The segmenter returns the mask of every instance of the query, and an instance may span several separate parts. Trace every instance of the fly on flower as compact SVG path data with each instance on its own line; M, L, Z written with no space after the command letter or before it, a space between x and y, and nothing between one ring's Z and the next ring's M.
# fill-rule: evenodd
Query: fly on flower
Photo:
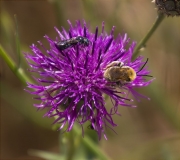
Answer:
M59 41L58 43L55 43L56 48L61 51L74 46L78 44L81 45L88 46L90 42L86 37L80 36L76 36L78 37L74 37L66 40Z
M25 55L32 72L35 74L37 84L32 84L28 83L28 87L32 90L27 90L37 98L41 102L33 105L39 109L45 109L48 111L44 116L57 118L54 123L58 123L60 125L59 130L65 129L68 133L72 129L75 122L79 123L83 127L84 123L89 122L97 133L100 140L103 134L106 139L105 127L112 127L117 126L114 122L112 117L115 114L119 115L118 110L120 106L125 106L134 107L134 105L128 103L133 100L127 97L128 93L131 93L138 101L140 97L146 97L136 92L134 87L141 87L148 86L153 80L146 80L144 75L149 75L150 72L144 64L143 57L139 56L135 61L131 61L135 43L129 44L130 39L127 36L127 34L117 36L117 38L114 38L114 31L115 27L113 27L110 34L106 33L104 30L105 24L103 21L101 31L96 27L95 33L91 32L87 26L85 20L82 25L78 20L74 26L68 21L70 28L68 32L64 29L60 31L55 27L58 37L54 40L45 35L45 37L49 43L50 48L46 49L40 41L39 43L42 48L41 50L34 44L31 46L32 54L28 53ZM123 87L112 87L109 83L108 79L112 77L111 73L107 79L104 72L108 72L116 66L127 75L122 80ZM105 95L109 96L112 102L111 109L108 108L104 96ZM121 62L119 63L114 66L114 62ZM66 51L66 55L61 51ZM126 92L122 91L125 87ZM89 45L90 42L93 45ZM82 47L83 44L86 47Z

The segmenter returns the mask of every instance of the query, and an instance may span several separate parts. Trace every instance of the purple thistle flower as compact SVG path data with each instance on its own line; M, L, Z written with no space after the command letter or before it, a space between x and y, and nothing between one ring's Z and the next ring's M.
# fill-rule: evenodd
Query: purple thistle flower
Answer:
M63 27L62 32L55 28L59 36L55 41L46 36L45 37L50 45L50 50L46 49L40 41L39 43L44 51L43 53L34 43L31 47L33 54L27 53L25 56L29 64L32 69L29 71L37 73L38 78L35 78L37 85L28 83L29 88L33 89L33 91L27 91L37 96L34 98L40 100L40 104L35 104L33 105L39 109L47 108L47 112L44 116L52 117L56 117L55 123L60 124L60 130L66 127L66 131L70 131L76 121L81 125L88 121L90 122L93 129L97 132L100 140L102 134L106 137L104 130L105 126L116 126L112 118L112 114L118 114L118 105L124 106L135 107L134 105L127 103L132 100L127 97L128 93L131 92L138 101L140 97L145 97L135 91L133 87L141 87L149 85L152 81L152 80L147 81L143 75L148 75L150 72L145 68L147 67L142 68L143 64L143 57L138 57L133 63L131 60L135 45L135 41L127 48L130 40L127 36L127 34L119 35L115 40L113 34L115 27L113 27L109 36L104 30L104 23L102 23L102 29L99 34L98 26L96 28L95 33L91 33L85 22L83 25L78 20L73 27L70 21L68 21L70 28L68 33ZM126 66L133 68L137 75L133 81L122 85L114 85L104 77L104 71L108 64L114 61L122 62ZM109 112L106 107L105 98L103 94L108 95L113 103ZM89 42L85 45L79 39L79 37L83 38ZM63 47L59 47L61 43Z

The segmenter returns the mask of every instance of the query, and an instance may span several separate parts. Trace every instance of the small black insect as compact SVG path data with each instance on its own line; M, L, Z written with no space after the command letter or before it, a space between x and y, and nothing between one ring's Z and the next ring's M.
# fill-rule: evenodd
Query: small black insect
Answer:
M63 40L59 42L55 43L56 48L61 51L74 46L78 44L81 44L85 46L88 46L90 42L89 39L86 38L81 36L76 36L78 37L74 37L66 40Z

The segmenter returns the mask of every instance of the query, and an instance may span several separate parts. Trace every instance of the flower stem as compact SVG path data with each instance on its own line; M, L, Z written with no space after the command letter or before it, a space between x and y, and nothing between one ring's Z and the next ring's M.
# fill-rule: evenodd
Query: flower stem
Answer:
M1 45L0 46L0 55L10 68L15 75L20 79L22 83L26 84L28 82L33 84L33 82L25 73L22 68L18 68L14 61L13 60L5 51ZM99 148L96 144L91 141L90 138L86 137L84 137L82 142L92 151L101 159L104 160L111 160L104 152L100 149ZM78 135L82 134L79 132L81 131L75 124L73 128L74 130L74 132ZM71 138L73 138L72 136Z
M154 23L151 28L145 36L139 43L136 47L133 54L133 58L134 60L137 56L141 48L145 46L146 44L146 43L153 34L160 24L164 18L165 17L164 14L160 13L159 13L157 17L155 22Z
M105 154L98 146L97 148L97 145L93 142L92 141L88 136L85 136L82 140L82 142L85 146L86 144L87 149L88 147L89 149L90 150L96 155L100 158L98 159L105 160L113 160ZM74 132L78 135L82 134L81 133L81 129L76 125L74 125L73 128Z
M0 46L0 55L4 60L10 68L15 75L24 83L22 84L26 84L26 82L28 82L33 83L31 79L27 76L23 70L23 69L18 67L13 60L5 51L1 45Z
M67 155L67 160L72 160L75 152L74 138L74 130L71 130L70 135L69 133L68 143L68 147L69 147Z

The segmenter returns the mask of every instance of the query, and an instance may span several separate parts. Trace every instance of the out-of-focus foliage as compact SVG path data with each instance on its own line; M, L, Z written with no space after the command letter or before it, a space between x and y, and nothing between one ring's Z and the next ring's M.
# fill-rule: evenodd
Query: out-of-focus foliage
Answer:
M119 126L115 128L117 135L107 128L108 136L108 141L101 140L100 145L112 159L139 160L176 160L180 159L180 138L179 134L180 124L180 74L179 70L180 66L180 22L179 17L170 17L165 19L148 42L145 49L140 53L149 59L148 66L152 71L152 75L157 78L151 86L138 91L150 97L152 101L144 100L140 102L133 102L138 104L138 108L131 108L119 107L119 112L123 115L120 117L115 116L115 120ZM17 63L18 61L18 55L16 51L15 33L16 29L14 14L17 14L21 50L26 52L30 50L28 46L40 40L46 45L47 43L43 37L46 34L53 39L55 39L56 33L53 27L56 26L61 30L61 26L67 27L67 19L74 21L78 19L84 19L91 24L92 31L94 31L96 26L100 26L103 20L106 25L105 31L109 32L112 25L116 26L115 34L126 32L131 39L139 42L141 38L145 35L157 16L157 12L154 5L148 1L140 0L136 1L130 0L126 1L112 0L99 0L95 1L87 0L80 0L58 1L50 0L48 1L1 1L1 18L0 43ZM58 132L51 129L51 119L43 118L42 112L37 112L33 105L34 100L23 90L25 88L14 75L1 58L0 60L1 92L1 159L25 159L30 158L27 153L28 149L35 149L58 152ZM29 74L26 70L27 66L23 59L25 59L21 54L21 67ZM108 100L107 104L112 104Z

